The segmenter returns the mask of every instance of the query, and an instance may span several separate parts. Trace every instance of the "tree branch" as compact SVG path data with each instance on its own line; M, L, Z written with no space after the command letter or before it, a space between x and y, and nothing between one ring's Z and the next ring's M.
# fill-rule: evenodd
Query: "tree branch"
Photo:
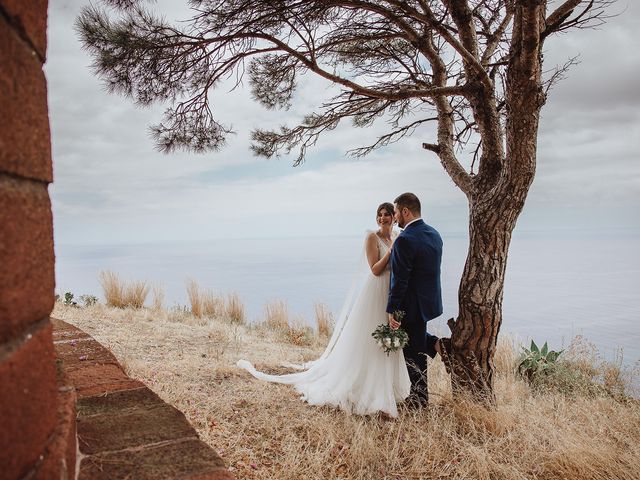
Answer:
M557 7L546 19L545 23L547 27L544 29L548 32L550 32L556 27L573 12L573 10L584 0L566 0L563 4Z
M607 8L615 3L616 0L567 0L561 5L545 19L545 27L541 34L543 39L552 34L574 28L586 28L602 24L605 20L614 16L606 14ZM572 16L576 10L582 4L586 4L582 10L577 15L573 17Z
M481 60L481 64L488 68L489 63L505 32L511 22L513 18L513 11L509 10L503 19L501 23L498 28L494 31L488 41L484 52Z
M493 88L492 82L483 66L480 63L474 54L466 49L464 45L458 41L448 29L439 21L437 19L431 8L427 5L425 5L429 26L439 33L444 40L453 48L458 52L466 63L469 73L473 72L480 80L484 84L489 88Z

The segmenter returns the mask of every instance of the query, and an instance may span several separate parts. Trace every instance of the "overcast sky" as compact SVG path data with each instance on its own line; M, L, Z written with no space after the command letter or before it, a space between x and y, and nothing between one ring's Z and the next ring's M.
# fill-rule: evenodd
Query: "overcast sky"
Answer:
M428 221L445 232L466 232L466 198L452 183L433 154L421 150L421 142L434 140L418 134L357 161L344 153L371 140L376 129L356 129L345 123L322 139L300 167L291 167L295 155L272 160L253 157L248 147L250 129L295 122L312 110L328 92L326 83L308 76L296 97L293 108L286 112L269 112L251 100L247 90L216 91L212 99L218 120L237 131L222 151L203 155L158 153L148 135L148 126L158 121L163 108L139 109L126 98L108 94L90 68L91 58L81 49L73 23L86 0L53 0L49 8L49 43L47 69L55 180L51 188L56 241L63 244L108 243L134 243L154 241L195 241L221 237L244 238L319 235L357 235L372 227L376 206L407 190L417 193L423 202L423 212ZM640 90L637 86L640 70L639 2L620 0L616 10L627 10L598 30L577 31L547 40L544 64L547 69L579 54L582 60L553 91L543 111L536 178L517 228L521 231L611 230L615 232L640 229ZM168 16L186 18L174 1Z

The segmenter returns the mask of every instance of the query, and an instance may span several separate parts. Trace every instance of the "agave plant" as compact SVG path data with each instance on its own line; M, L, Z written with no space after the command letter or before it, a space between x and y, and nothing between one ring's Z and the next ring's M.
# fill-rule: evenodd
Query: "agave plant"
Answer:
M529 349L523 347L523 350L518 367L518 371L523 378L530 382L538 375L546 375L556 366L556 362L558 358L564 350L557 351L549 350L547 342L540 349L532 339L531 344Z
M77 306L77 302L74 301L74 297L73 293L69 292L66 292L64 295L64 301L63 303L68 306Z

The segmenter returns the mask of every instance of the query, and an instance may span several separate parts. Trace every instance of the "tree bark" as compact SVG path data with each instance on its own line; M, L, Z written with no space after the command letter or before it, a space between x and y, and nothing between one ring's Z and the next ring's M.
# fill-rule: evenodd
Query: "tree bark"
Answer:
M478 399L487 403L493 403L494 368L493 363L498 334L502 321L502 308L503 292L508 250L514 225L510 219L513 215L506 216L490 202L484 203L479 202L470 204L469 250L459 289L459 314L456 322L451 322L452 332L449 357L452 377L452 385L456 394L465 391L472 393Z
M454 393L469 392L478 400L490 404L494 403L494 370L493 359L496 348L498 335L502 322L502 302L509 247L516 222L524 206L529 187L535 172L535 148L537 132L537 122L533 122L527 132L520 132L507 143L507 152L528 157L522 163L528 168L522 168L515 177L486 193L471 197L469 205L469 244L467 257L459 288L459 313L456 321L450 320L449 325L452 331L451 341L447 343L447 363L451 371Z

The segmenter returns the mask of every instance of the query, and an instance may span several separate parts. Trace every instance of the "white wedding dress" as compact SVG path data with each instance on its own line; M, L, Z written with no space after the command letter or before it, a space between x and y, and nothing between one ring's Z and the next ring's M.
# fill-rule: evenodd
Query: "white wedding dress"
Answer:
M321 357L302 366L288 365L303 371L282 375L272 375L257 371L249 361L239 360L236 364L261 380L294 385L296 390L302 394L302 399L313 405L330 405L338 407L348 412L362 415L373 414L379 411L394 417L398 416L397 403L408 397L410 390L410 381L402 350L385 354L371 335L377 326L387 322L386 308L390 277L390 264L379 277L372 274L363 254L361 260L364 264L363 271L349 293L328 345ZM389 249L376 234L378 241L379 258Z

